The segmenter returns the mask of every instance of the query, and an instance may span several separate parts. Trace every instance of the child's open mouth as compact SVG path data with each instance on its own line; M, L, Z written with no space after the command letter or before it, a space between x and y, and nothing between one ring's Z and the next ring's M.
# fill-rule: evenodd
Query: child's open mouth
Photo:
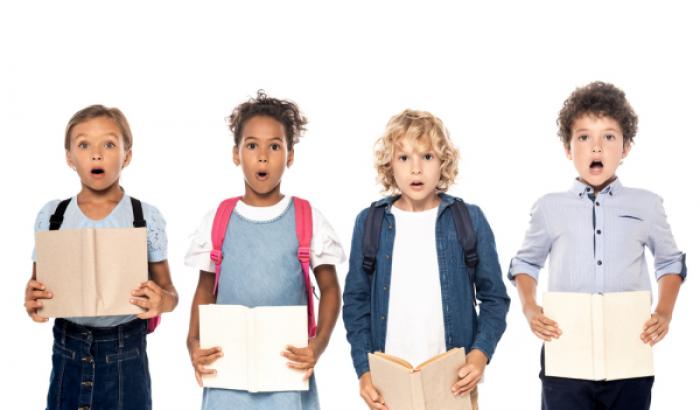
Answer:
M589 167L590 171L594 174L599 174L603 169L603 163L600 161L592 161Z
M263 171L260 171L256 173L256 176L258 180L265 180L267 179L269 174L267 172Z
M91 170L91 174L96 176L101 175L103 175L105 171L101 168L92 168Z
M422 182L418 181L414 181L410 183L411 188L417 189L421 189L422 188L424 184Z

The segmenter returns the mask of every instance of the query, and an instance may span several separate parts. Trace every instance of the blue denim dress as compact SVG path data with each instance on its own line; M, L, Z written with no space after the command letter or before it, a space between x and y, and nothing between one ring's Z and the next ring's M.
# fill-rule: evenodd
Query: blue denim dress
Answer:
M306 293L300 264L297 258L298 242L296 236L294 206L291 201L289 206L280 216L268 221L253 221L245 218L234 211L231 216L222 248L224 254L218 291L217 304L236 304L250 307L271 306L306 305ZM240 410L309 410L320 409L314 377L309 380L309 391L303 391L253 393L237 390L204 388L202 409L211 410L235 409Z

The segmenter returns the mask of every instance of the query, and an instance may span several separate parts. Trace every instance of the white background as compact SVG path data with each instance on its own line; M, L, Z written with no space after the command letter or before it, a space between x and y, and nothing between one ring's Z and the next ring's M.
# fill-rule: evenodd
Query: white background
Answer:
M126 113L134 134L133 163L123 172L122 183L130 194L157 206L168 220L170 271L182 299L176 311L165 316L162 327L148 339L155 409L196 409L202 397L194 379L185 345L190 303L198 274L182 264L189 236L205 213L223 198L243 192L242 175L230 160L232 141L224 120L234 106L264 87L272 96L295 99L310 120L308 132L296 149L296 164L285 174L282 191L309 198L330 220L348 251L355 214L380 195L372 165L372 146L390 116L407 107L432 111L444 120L461 152L460 177L451 192L483 207L495 233L502 266L506 267L522 241L533 202L544 193L568 189L576 173L557 140L555 119L563 101L574 88L595 80L611 81L625 90L640 119L637 142L618 174L626 186L643 187L662 195L678 245L689 254L690 273L680 295L669 336L654 349L657 378L653 392L655 409L698 409L697 374L700 364L697 342L697 313L700 303L695 278L698 224L698 97L700 93L697 13L685 4L666 1L661 8L634 2L480 2L472 4L348 2L344 4L283 2L243 2L226 6L167 2L23 2L0 5L0 112L2 208L1 244L3 265L0 408L38 409L44 406L50 370L51 325L31 323L22 307L24 286L30 274L34 216L46 201L77 194L80 181L64 163L63 130L71 114L93 102L119 107ZM527 330L514 287L507 285L513 301L506 330L480 391L482 409L539 409L539 341ZM323 409L363 409L341 320L316 370ZM338 266L339 279L344 282L347 265Z

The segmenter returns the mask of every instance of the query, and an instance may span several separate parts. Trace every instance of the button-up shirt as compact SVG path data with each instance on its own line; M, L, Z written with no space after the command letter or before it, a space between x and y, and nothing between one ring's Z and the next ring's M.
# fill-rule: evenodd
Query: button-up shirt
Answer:
M549 255L549 291L596 293L649 290L651 285L645 255L645 246L654 254L654 267L657 280L666 274L679 274L684 279L686 275L685 256L677 247L665 214L661 197L649 191L624 187L617 178L596 195L591 187L576 179L570 191L549 194L539 199L532 208L530 225L521 248L511 262L508 277L513 281L516 274L526 274L537 280L545 261Z

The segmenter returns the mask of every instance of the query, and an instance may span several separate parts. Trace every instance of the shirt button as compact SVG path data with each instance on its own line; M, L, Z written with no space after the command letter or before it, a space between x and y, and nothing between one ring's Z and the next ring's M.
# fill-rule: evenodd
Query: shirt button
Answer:
M392 229L392 225L390 223L388 226L389 231L390 230Z
M589 188L588 186L586 189L586 192L590 192L591 190L590 186Z
M602 261L600 260L598 260L597 263L597 265L600 265L598 266L602 265Z
M596 230L596 234L600 234L603 232L600 230Z
M600 206L600 204L597 200L595 203L596 206Z

